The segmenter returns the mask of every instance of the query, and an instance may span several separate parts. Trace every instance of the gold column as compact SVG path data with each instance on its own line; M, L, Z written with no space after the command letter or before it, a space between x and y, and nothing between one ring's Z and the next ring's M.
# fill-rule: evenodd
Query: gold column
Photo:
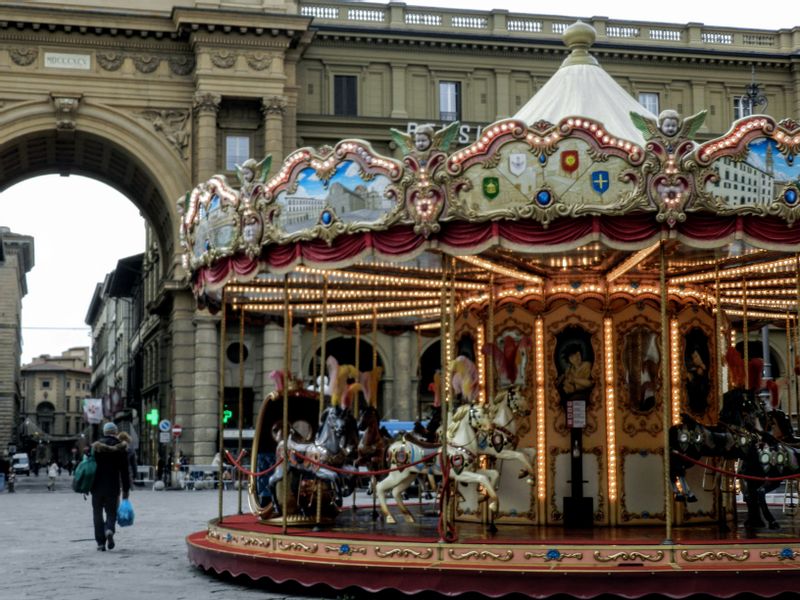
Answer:
M663 441L664 453L664 482L666 530L664 544L672 544L672 531L673 509L670 472L670 458L669 431L671 424L671 403L669 361L667 357L671 356L669 347L670 327L667 311L668 303L668 293L666 277L666 261L665 244L663 240L659 247L660 259L660 290L661 294L660 303L661 336L662 396Z
M224 468L224 400L225 395L224 378L224 372L226 325L226 295L224 287L222 293L222 309L220 329L219 364L219 398L218 421L218 449L220 460L218 476L219 480L218 503L218 515L219 523L223 522L223 489L222 480Z
M240 310L239 353L239 384L238 407L238 434L237 459L241 461L241 457L243 445L243 406L244 384L244 309L243 306ZM242 484L241 477L242 473L237 468L237 481L239 482L238 497L238 514L242 515Z
M284 331L284 376L285 383L283 391L283 411L282 438L284 445L284 472L282 491L282 533L286 535L287 529L288 506L287 507L290 476L289 471L289 450L288 446L289 428L289 389L291 357L291 316L289 302L289 276L287 272L284 276L284 305L283 309Z

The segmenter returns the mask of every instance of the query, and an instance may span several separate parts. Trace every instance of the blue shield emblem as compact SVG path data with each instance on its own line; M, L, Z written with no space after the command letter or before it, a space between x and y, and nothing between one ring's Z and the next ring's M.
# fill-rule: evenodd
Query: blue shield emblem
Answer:
M591 177L592 189L601 195L609 189L610 180L608 171L602 170L591 172Z

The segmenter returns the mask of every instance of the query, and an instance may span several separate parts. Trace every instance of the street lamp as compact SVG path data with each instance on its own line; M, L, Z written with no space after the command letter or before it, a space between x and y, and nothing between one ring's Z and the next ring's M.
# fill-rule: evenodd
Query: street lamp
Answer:
M751 115L755 114L755 107L764 105L763 106L765 110L768 103L767 97L762 92L760 88L760 84L755 81L755 69L753 65L751 68L751 83L745 86L746 93L744 97L747 105L749 108L749 114Z

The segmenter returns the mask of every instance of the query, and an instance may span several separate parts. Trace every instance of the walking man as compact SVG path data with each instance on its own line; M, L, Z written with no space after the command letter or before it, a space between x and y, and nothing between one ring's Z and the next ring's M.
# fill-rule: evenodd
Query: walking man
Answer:
M97 465L95 477L91 490L95 537L98 551L112 550L115 546L114 537L118 503L121 489L123 499L127 499L130 491L130 477L128 465L127 444L117 437L119 433L117 426L112 422L106 422L103 427L103 437L91 445Z

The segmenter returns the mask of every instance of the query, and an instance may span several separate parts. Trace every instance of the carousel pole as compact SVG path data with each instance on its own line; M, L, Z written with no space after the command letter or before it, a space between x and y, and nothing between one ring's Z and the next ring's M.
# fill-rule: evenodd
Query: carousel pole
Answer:
M800 428L800 373L796 370L799 364L798 359L800 356L800 252L796 256L796 278L797 300L796 309L797 307L797 319L794 330L794 362L791 368L795 373L796 395L797 402L796 409L797 409L796 418L797 427ZM790 419L791 422L791 414Z
M316 352L313 352L312 357L312 384L317 382L319 375L317 371L318 364ZM312 349L316 348L317 338L318 338L317 321L316 319L313 320L312 337ZM319 381L321 382L321 378Z
M792 379L793 371L790 365L793 364L791 352L791 326L789 313L787 311L786 316L785 341L785 345L787 361L786 383L787 385L787 399L786 406L790 421L791 423L792 405L793 405L792 398Z
M668 358L670 356L669 339L670 324L667 312L668 304L668 293L666 277L666 260L665 243L662 239L660 246L660 288L661 296L660 301L661 339L662 398L663 439L664 447L664 482L665 504L665 520L666 528L664 544L669 545L673 544L672 537L673 504L672 497L672 483L670 475L670 458L669 431L671 424L671 413L670 366Z
M719 264L715 264L715 281L716 331L715 344L717 348L717 386L718 392L717 396L721 397L723 390L723 361L724 351L727 347L726 338L723 333L723 320L720 291Z
M451 256L450 263L450 287L448 295L448 304L447 308L448 316L448 339L447 350L449 361L447 361L448 383L448 390L447 405L449 411L453 411L453 407L455 400L452 383L452 375L450 372L450 361L455 358L454 354L455 338L455 299L456 277L456 259ZM451 523L455 523L455 518L456 500L457 494L453 493L450 498L449 508ZM452 416L452 413L447 416Z
M450 496L449 469L449 460L447 454L447 429L449 421L449 381L447 365L447 347L449 339L447 311L448 301L448 280L447 276L448 266L447 256L442 253L442 275L440 305L440 367L441 371L440 380L440 395L442 404L440 408L441 416L441 452L440 457L443 481L440 513L441 529L440 533L441 541L449 541L448 529L450 516L449 511Z
M324 373L326 362L327 320L328 302L328 279L327 275L323 275L323 296L322 319L321 350L320 363L321 361L321 372ZM320 480L316 478L315 482L316 496L316 524L319 525L321 518L322 498ZM323 410L324 412L324 374L320 385L319 406L319 413L318 420L321 421ZM335 383L331 381L329 383L332 387Z
M420 423L423 419L421 403L420 386L422 379L421 363L422 351L422 337L421 330L418 326L416 330L417 348L417 365L416 370L417 380L416 393L417 397L416 402L416 416ZM375 364L373 360L373 365Z
M486 338L487 344L494 344L495 340L495 325L494 321L495 303L496 299L495 296L494 273L491 272L489 282L489 294L487 310L487 327ZM493 354L490 354L486 365L487 373L487 380L486 384L487 390L487 398L490 402L494 400L494 363ZM478 350L482 352L483 348Z
M356 373L360 375L360 348L361 328L361 324L360 320L356 320L355 352L355 363ZM359 396L356 392L353 402L353 414L355 419L358 419L359 411ZM352 496L352 506L354 513L357 509L355 487Z
M224 287L222 293L222 311L220 329L219 373L219 386L218 431L218 449L220 460L218 477L219 481L218 504L218 515L219 523L223 522L223 488L222 481L224 466L224 461L223 457L224 451L224 401L225 397L224 378L225 351L226 319L226 295Z
M240 314L239 347L239 383L238 406L238 434L237 459L241 460L243 445L243 406L244 382L244 307L240 307ZM243 514L242 507L242 473L237 468L238 494L238 515Z
M284 276L284 305L283 309L284 331L284 363L285 383L283 391L283 410L282 439L284 443L284 479L282 487L282 533L286 535L288 513L287 506L290 477L289 476L289 447L288 443L289 431L289 367L291 363L291 316L289 302L289 276L287 272Z
M749 390L750 385L749 378L749 338L747 308L747 281L743 278L742 284L743 296L743 323L742 327L743 345L744 376L745 380L745 390Z

